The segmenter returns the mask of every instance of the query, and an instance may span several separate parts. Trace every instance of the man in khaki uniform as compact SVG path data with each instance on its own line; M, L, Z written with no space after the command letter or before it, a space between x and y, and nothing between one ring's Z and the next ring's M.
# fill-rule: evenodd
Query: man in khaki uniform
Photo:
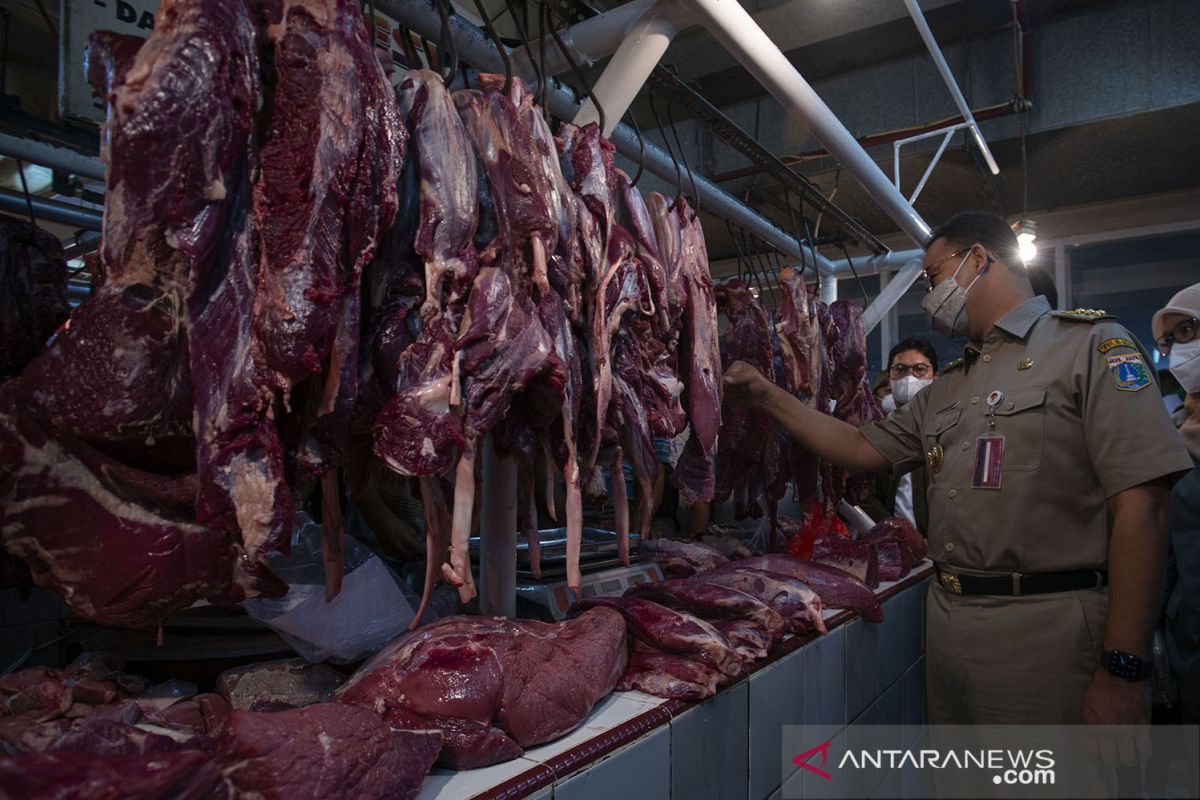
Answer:
M1145 666L1159 609L1167 539L1166 502L1170 477L1192 466L1166 414L1143 350L1125 328L1098 312L1057 313L1030 288L1011 228L995 215L971 212L957 215L932 234L925 257L926 307L938 328L951 335L970 337L961 361L889 418L858 429L806 408L745 364L733 364L725 375L726 388L769 412L812 452L855 472L925 468L929 482L929 551L940 572L928 602L926 663L930 718L933 723L1149 723L1150 695Z

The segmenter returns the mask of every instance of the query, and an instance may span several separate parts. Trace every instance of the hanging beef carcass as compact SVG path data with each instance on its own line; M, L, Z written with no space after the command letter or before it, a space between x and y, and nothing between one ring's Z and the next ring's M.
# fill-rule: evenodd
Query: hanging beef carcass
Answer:
M71 383L57 373L49 386L39 380L39 367L21 388L35 403L6 402L3 446L7 450L3 528L5 547L31 562L40 583L56 589L78 612L114 625L152 626L172 611L202 596L221 596L229 591L230 561L224 533L194 523L196 495L204 495L203 479L161 478L113 461L73 438L77 434L108 440L135 439L144 449L153 450L156 433L190 431L192 414L186 330L188 296L204 288L212 263L246 242L243 235L228 236L225 228L247 166L251 116L258 103L257 38L248 7L240 3L170 2L160 8L155 32L128 69L93 70L93 75L126 76L119 85L98 87L109 94L108 184L102 257L104 286L76 312L79 322L44 355L64 369L73 359L90 361L72 375L71 394L90 389L110 402L80 431L53 387ZM38 421L16 417L40 413L64 428L57 432ZM238 559L239 571L248 585L255 561ZM179 496L182 487L196 493L189 504ZM51 465L45 458L56 451L64 456ZM205 448L202 425L196 450ZM90 558L80 542L98 550Z
M723 403L721 411L721 434L715 465L716 484L714 498L718 502L724 502L733 494L736 517L759 516L761 512L760 500L770 479L764 479L760 473L764 452L769 439L774 435L773 425L768 415L752 412L740 404ZM727 317L728 324L721 340L721 358L726 363L743 361L760 371L768 380L775 381L770 318L766 311L742 281L735 279L721 284L716 291L719 311Z
M856 427L881 419L883 415L871 390L867 368L867 345L861 307L848 301L837 301L828 307L828 322L823 324L824 340L830 365L829 398L833 406L832 415ZM826 500L835 504L847 495L854 502L871 487L871 480L862 478L854 479L843 469L832 467L827 470L830 480L826 488Z
M687 400L686 405L691 433L672 479L673 483L690 503L712 501L714 490L714 464L722 395L720 382L722 374L715 300L708 264L707 253L700 221L681 197L675 210L680 232L679 280L684 294L683 336L681 350L681 362L690 365L684 376Z
M5 216L0 218L0 296L0 379L19 372L44 349L46 341L68 316L67 288L68 272L60 243L50 234L31 223Z

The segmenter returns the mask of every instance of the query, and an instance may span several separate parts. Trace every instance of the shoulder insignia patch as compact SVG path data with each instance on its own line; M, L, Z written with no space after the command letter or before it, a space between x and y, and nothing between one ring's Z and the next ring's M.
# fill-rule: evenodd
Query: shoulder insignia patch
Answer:
M1135 351L1139 350L1133 341L1123 338L1111 338L1100 343L1097 348L1100 353L1106 353L1118 347L1125 347Z
M1145 388L1153 383L1153 379L1141 354L1137 353L1108 356L1106 361L1118 389L1122 391L1135 392Z
M1082 308L1069 311L1056 311L1052 312L1052 316L1062 319L1074 321L1087 322L1094 322L1112 316L1103 310L1097 309L1085 309Z
M962 367L964 363L962 357L951 361L944 365L942 369L943 373L951 371Z

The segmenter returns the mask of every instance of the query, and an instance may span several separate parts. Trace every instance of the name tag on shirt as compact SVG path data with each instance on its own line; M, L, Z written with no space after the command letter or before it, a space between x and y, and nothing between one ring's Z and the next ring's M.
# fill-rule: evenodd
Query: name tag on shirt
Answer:
M979 489L993 489L998 491L1001 487L1002 467L1005 438L1003 434L995 433L986 433L977 438L975 463L973 475L972 488Z

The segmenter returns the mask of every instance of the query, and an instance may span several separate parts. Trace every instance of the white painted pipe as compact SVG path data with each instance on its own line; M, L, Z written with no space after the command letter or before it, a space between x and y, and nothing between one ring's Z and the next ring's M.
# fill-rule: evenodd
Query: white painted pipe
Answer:
M676 26L654 9L636 21L618 48L611 61L593 87L593 95L599 99L604 113L603 134L609 136L636 97L670 45L677 32ZM584 102L573 122L580 126L593 122L599 122L600 116L595 103L590 96Z
M931 229L841 122L743 7L734 0L683 0L687 5L696 10L709 32L790 112L806 125L831 155L858 180L887 215L915 242L922 243Z
M568 27L558 33L558 39L562 41L570 56L580 67L589 66L596 61L612 55L620 45L634 24L649 10L655 6L656 0L635 0ZM563 54L553 36L548 34L538 43L534 43L533 53L545 53L545 60L538 65L548 77L570 70L570 61ZM524 77L532 79L535 73L527 53L522 48L514 53L514 70Z
M984 159L992 175L999 174L999 169L989 148L981 133L969 107L945 58L916 0L904 0L905 5L935 65L942 77L959 111L970 130L970 134Z
M864 312L863 319L864 327L868 333L874 329L920 276L923 263L923 254L919 250L920 255L909 260L889 281Z

